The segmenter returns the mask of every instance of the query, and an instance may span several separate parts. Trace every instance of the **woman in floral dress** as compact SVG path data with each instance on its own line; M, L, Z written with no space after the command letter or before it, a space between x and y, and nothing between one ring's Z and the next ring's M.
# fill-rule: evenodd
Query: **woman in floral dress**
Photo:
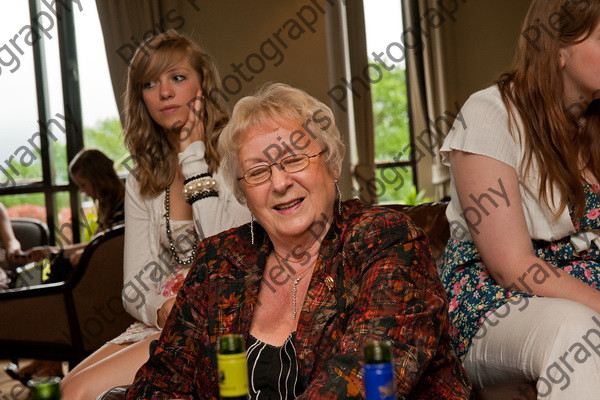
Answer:
M596 399L600 390L600 354L595 347L600 340L600 291L596 290L600 279L600 204L598 193L600 178L600 101L600 1L534 0L524 23L512 71L502 75L496 85L472 95L462 108L464 124L456 124L441 149L444 160L452 169L452 199L447 210L452 236L446 249L442 278L450 303L451 333L455 347L476 387L511 381L528 381L536 384L539 399ZM543 22L558 19L561 24L553 24L549 34L539 35L534 41L529 33Z

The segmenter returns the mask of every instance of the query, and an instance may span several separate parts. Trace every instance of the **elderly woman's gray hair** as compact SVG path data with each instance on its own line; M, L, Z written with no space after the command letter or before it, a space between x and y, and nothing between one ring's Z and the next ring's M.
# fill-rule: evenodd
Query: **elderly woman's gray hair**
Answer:
M280 83L266 83L255 94L242 98L234 107L229 123L221 133L218 144L218 151L221 156L221 161L219 171L232 189L235 196L241 203L245 203L245 198L238 179L237 151L241 145L239 138L242 133L255 126L263 125L276 128L282 126L304 131L308 139L315 138L325 151L325 158L327 167L332 174L340 172L345 150L345 146L341 140L333 113L330 108L302 90Z

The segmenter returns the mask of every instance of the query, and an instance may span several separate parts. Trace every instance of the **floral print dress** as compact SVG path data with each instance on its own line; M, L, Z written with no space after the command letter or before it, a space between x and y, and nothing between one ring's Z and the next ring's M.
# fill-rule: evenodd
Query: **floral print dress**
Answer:
M500 307L509 302L516 304L524 297L532 297L533 295L517 291L509 291L498 285L490 275L472 241L459 241L450 239L445 251L441 277L450 303L449 307L451 340L460 358L464 359L472 340L487 317ZM593 243L589 249L578 253L570 241L570 236L552 242L532 240L535 256L561 269L596 289L600 283L600 249ZM586 199L586 210L582 219L575 222L572 208L570 212L576 231L600 229L600 185L585 185ZM554 272L547 266L531 267L531 272L533 280L540 281Z
M176 243L174 247L178 250L178 255L181 260L185 260L191 256L192 248L192 243L197 240L193 221L171 221L172 237ZM165 283L162 288L162 296L166 300L175 296L183 283L192 264L184 265L176 263L170 252L169 255L173 268L169 270L169 274L164 281ZM115 344L136 343L161 331L156 326L149 326L142 322L138 321L130 326L126 331L109 342ZM167 249L170 247L169 240L166 234L166 226L163 219L160 229L160 243L162 248Z

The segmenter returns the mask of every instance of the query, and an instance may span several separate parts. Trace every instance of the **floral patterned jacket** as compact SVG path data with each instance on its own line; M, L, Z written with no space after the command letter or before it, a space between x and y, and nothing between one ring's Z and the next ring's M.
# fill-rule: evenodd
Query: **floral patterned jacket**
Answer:
M399 399L469 399L471 391L466 374L451 348L448 333L447 301L424 234L403 214L381 207L369 207L357 200L344 202L342 216L335 212L334 222L322 243L320 253L299 318L295 344L300 376L306 389L299 399L364 399L362 383L362 347L370 340L388 340L392 342L395 355L395 370ZM152 343L150 360L138 371L134 384L128 391L127 399L219 399L215 343L219 334L242 333L247 339L267 256L272 248L265 232L255 223L257 245L251 245L249 225L238 227L204 240L199 247L194 265L181 289L159 341Z

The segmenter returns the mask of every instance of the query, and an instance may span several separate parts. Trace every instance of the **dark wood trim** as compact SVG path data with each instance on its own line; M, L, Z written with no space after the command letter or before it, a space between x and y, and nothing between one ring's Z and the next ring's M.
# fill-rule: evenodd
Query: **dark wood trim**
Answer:
M75 5L72 0L67 0L68 7L57 7L57 23L63 94L64 111L67 118L66 128L66 146L67 164L83 147L83 129L78 65L76 45L76 37L73 13ZM73 216L79 215L80 201L77 191L73 186L70 191L70 203ZM79 243L81 239L79 218L72 218L73 243ZM68 181L72 183L70 176Z
M413 108L410 94L412 86L411 79L413 72L408 61L409 57L415 57L415 64L423 66L423 48L412 51L407 51L405 62L406 68L405 72L407 103L409 119L409 134L411 147L410 158L410 164L412 168L413 182L417 193L419 192L418 175L414 149L415 145L415 130L412 116ZM409 0L402 0L401 4L402 12L402 19L403 27L411 27L415 30L418 37L421 37L421 29L418 10L418 7L411 7L411 11L410 15L406 12L407 8L404 3ZM425 82L422 74L414 74L420 78L418 88L426 97L425 86Z

